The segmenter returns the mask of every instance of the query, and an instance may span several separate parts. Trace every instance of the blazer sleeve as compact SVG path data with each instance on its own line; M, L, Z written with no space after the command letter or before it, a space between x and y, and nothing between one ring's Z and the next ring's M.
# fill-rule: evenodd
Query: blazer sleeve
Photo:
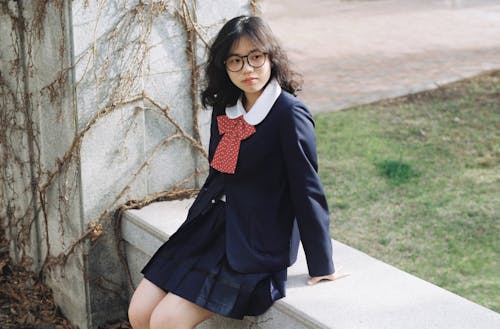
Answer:
M210 127L210 135L208 149L208 158L209 174L204 185L208 184L214 176L218 173L215 169L210 166L212 160L217 146L220 139L219 134L217 122L217 112L214 108L212 111Z
M325 194L318 174L318 170L314 124L311 113L300 103L296 103L290 108L286 110L280 126L280 141L286 166L287 175L289 183L291 196L302 243L305 253L310 276L314 277L332 274L334 270L331 239L329 232L329 212Z
M221 192L223 188L223 178L217 170L213 169L209 164L209 172L207 177L193 203L189 209L186 222L189 222L193 218L207 210L211 204L211 200ZM210 135L208 151L208 162L210 163L215 151L217 144L218 129L216 121L216 113L213 109L210 127Z

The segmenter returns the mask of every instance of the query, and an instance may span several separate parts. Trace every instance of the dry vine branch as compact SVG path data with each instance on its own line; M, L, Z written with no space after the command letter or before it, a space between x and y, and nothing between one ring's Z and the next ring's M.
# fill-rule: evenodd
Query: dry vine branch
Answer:
M22 251L31 244L31 235L36 224L41 235L40 247L41 277L56 266L64 268L68 259L85 241L97 239L103 235L103 222L112 220L120 243L119 228L121 216L126 209L143 207L153 202L193 197L198 189L185 188L206 170L197 168L185 177L181 177L168 190L148 196L141 200L122 201L132 186L161 150L175 141L180 141L192 149L195 156L209 157L203 145L198 125L200 77L200 66L197 61L198 47L208 47L206 31L197 21L195 1L184 0L180 1L145 2L140 1L127 9L123 3L122 15L114 18L109 29L98 36L99 26L104 20L105 1L97 1L92 40L89 46L69 65L65 61L69 57L65 11L66 2L62 0L42 0L35 3L0 0L0 19L10 19L12 27L11 35L6 37L12 54L7 65L2 63L0 75L0 170L1 177L0 225L8 225L10 237ZM123 110L129 105L134 105L135 116L145 111L159 111L175 129L171 135L158 142L135 167L108 204L103 205L95 219L84 219L88 224L83 233L63 243L63 251L57 254L55 246L51 246L50 241L63 240L72 202L70 196L78 188L76 174L81 148L88 132L117 110ZM154 99L141 84L142 73L151 48L150 39L157 18L169 14L180 23L186 34L185 52L190 73L190 95L192 103L192 127L184 127L172 114L163 100ZM81 122L68 146L50 160L43 157L41 133L34 118L35 110L51 111L61 120L66 113L62 105L70 97L76 97L67 88L70 83L73 90L95 91L95 102L89 111L82 114L89 118L77 118ZM36 86L34 76L43 73L34 49L48 33L49 19L58 19L62 36L54 46L53 52L59 59L60 67L55 69L52 81L44 86ZM49 233L49 223L55 219L59 221L59 230ZM118 243L117 247L122 263L128 272L121 248ZM103 289L110 285L107 279L101 278ZM86 0L83 4L84 9L94 4ZM23 10L22 3L34 10ZM72 79L78 68L80 76ZM29 207L22 204L23 196ZM76 99L72 110L76 111ZM125 133L132 129L130 124Z
M251 9L252 16L253 14L255 16L260 15L261 11L260 6L259 4L260 0L249 0L249 4Z
M194 148L198 151L206 158L208 158L207 152L203 146L200 139L199 130L197 135L198 139L193 138L192 136L185 131L169 113L169 107L162 107L158 102L154 100L150 97L144 92L143 96L145 100L149 101L152 105L160 111L176 129L182 136L184 138L189 141Z
M207 159L207 154L201 143L200 136L196 119L199 108L198 96L197 91L198 87L197 82L199 78L199 71L195 63L195 36L191 25L187 25L193 19L188 10L187 4L184 0L183 7L182 20L189 36L190 42L188 42L187 52L192 68L192 94L194 106L194 123L193 123L195 134L194 138L183 129L169 113L169 108L160 106L157 101L146 95L145 91L140 95L124 100L112 103L97 113L87 124L75 138L72 144L63 157L63 158L57 161L57 170L47 173L47 179L40 189L41 194L45 193L47 189L51 184L53 180L60 172L65 165L71 161L78 150L85 135L97 122L105 116L113 112L117 108L121 106L143 100L147 100L165 116L168 120L177 130L179 134L173 135L157 145L147 160L141 165L128 183L116 197L114 201L101 214L98 219L90 221L88 229L73 243L63 252L56 256L47 257L43 267L46 268L57 264L64 265L68 258L75 249L77 245L89 237L93 240L97 239L102 233L101 224L108 216L109 212L124 195L129 190L130 186L139 174L149 163L159 146L168 144L175 139L182 138L186 140ZM196 172L180 182L174 185L174 190L200 173L197 169ZM137 12L136 9L143 7L136 7L129 12ZM190 20L184 18L189 14Z
M182 14L179 10L177 14L187 34L187 41L186 52L191 71L191 96L193 104L193 124L194 138L198 145L201 146L201 135L199 130L198 115L201 107L198 95L199 95L199 90L200 70L197 64L196 55L196 36L198 36L208 48L207 42L205 41L197 28L196 16L190 13L189 7L186 0L182 0ZM203 155L208 158L206 151L201 147ZM193 2L193 12L195 12L195 5Z

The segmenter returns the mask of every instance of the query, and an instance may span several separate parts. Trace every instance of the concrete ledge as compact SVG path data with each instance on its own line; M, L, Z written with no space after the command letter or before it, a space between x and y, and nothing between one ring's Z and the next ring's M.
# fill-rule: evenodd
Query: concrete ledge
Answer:
M306 285L307 276L307 268L303 252L301 247L297 263L289 269L289 276L287 284L287 297L279 301L264 315L257 317L248 317L242 321L238 321L216 317L199 326L198 329L225 328L237 329L250 328L273 329L328 328L349 329L353 328L362 329L394 328L493 329L500 329L500 314L472 302L382 262L346 245L333 240L335 263L352 273L350 277L334 282L324 282L311 287ZM122 223L122 231L126 244L128 261L136 283L141 279L140 270L154 252L183 221L193 200L182 200L154 203L140 210L127 210Z

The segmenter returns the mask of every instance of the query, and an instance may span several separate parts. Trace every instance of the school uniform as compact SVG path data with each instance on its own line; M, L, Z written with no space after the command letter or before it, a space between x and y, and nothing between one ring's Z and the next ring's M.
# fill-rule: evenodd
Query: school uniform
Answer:
M209 175L189 211L186 221L154 255L142 272L147 279L166 291L171 292L215 313L234 318L241 318L246 315L259 315L266 311L274 301L285 296L286 269L295 262L300 238L303 244L310 276L328 275L334 272L331 241L329 233L329 213L325 195L318 173L314 124L311 114L302 102L282 89L273 78L269 83L250 111L246 113L240 100L233 106L225 108L225 115L218 115L214 109L212 116L209 150Z

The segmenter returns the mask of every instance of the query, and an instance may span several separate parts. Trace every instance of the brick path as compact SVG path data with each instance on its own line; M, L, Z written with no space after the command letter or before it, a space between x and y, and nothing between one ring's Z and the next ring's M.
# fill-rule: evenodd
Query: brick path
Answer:
M329 0L263 0L261 4L264 17L281 40L296 68L304 75L305 85L301 96L314 112L332 111L385 98L394 97L436 87L442 84L466 78L488 70L500 69L500 0L373 0L369 1Z

